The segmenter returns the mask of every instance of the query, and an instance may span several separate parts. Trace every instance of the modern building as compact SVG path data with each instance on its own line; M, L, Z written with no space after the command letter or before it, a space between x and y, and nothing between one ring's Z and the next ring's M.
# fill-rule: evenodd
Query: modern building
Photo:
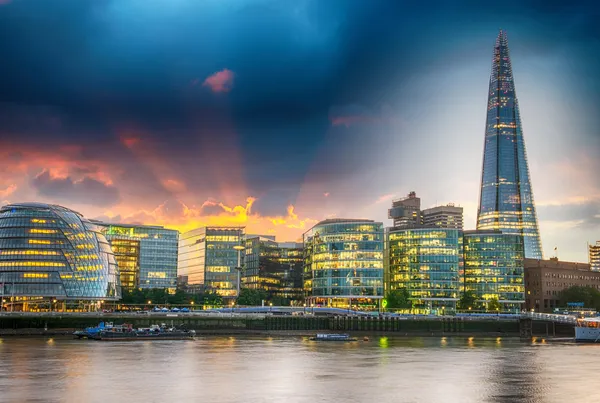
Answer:
M177 280L178 242L179 232L159 226L119 224L97 222L104 228L106 238L110 243L120 269L122 286L124 290L132 291L134 289L166 289L173 293L176 288Z
M408 291L413 307L411 311L416 313L439 314L454 312L461 290L462 260L462 233L458 229L436 228L417 228L409 229L390 230L387 235L387 270L386 293L403 288Z
M383 264L384 242L383 223L360 219L328 219L317 224L303 235L305 260L304 265L306 299L308 304L321 305L336 307L365 307L376 308L383 297L384 268Z
M524 272L524 249L523 236L516 234L505 234L499 231L490 230L465 231L463 235L464 261L464 283L463 292L470 291L476 295L479 308L486 309L488 303L493 300L497 300L500 304L503 311L518 311L524 307L525 299Z
M398 228L408 228L420 226L422 224L421 211L421 199L416 196L416 192L412 191L406 197L398 199L392 201L392 208L388 210L388 217L393 220L393 227Z
M495 43L489 86L485 140L477 229L482 230L500 230L504 233L524 236L525 258L542 259L542 249L540 240L538 223L529 172L524 138L518 102L516 94L506 32L501 30Z
M423 210L421 213L423 227L434 227L452 229L463 230L463 208L455 206L452 203L445 206L439 206Z
M589 263L591 267L591 270L596 271L600 271L600 241L597 241L595 245L590 245L588 246L589 252Z
M556 257L549 260L525 259L524 264L525 271L526 309L538 312L551 312L556 308L566 308L566 306L560 306L560 292L573 286L590 287L600 290L600 272L590 271L590 264L559 261Z
M38 203L23 203L8 205L0 208L0 295L14 310L51 309L52 304L73 300L86 301L118 300L121 296L121 291L118 268L112 251L100 227L87 220L80 214L61 206Z
M181 234L179 242L179 251L178 274L183 277L187 277L187 289L192 292L204 290L214 291L223 297L233 299L238 296L238 288L241 283L241 267L244 259L245 239L245 227L212 226L195 229Z
M274 238L256 235L246 238L245 245L246 247L242 280L244 287L266 291L270 299L277 297L291 301L301 301L303 296L303 245L299 243L277 243Z

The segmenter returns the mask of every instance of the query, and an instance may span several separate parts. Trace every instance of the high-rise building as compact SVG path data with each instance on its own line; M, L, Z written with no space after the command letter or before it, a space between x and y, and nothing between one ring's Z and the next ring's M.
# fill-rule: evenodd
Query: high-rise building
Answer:
M237 297L238 285L241 281L241 274L239 268L243 262L244 254L245 227L238 227L213 226L195 229L181 234L179 244L178 275L187 279L187 286L190 291L203 290L214 291L223 297L232 299Z
M516 95L506 32L501 30L495 43L489 87L483 163L480 198L477 223L477 230L500 230L505 233L524 236L525 258L542 259L542 250L532 188L531 184L519 107Z
M408 228L420 226L422 224L421 211L421 201L414 191L411 191L407 197L397 199L392 201L392 208L388 210L388 217L393 220L393 228Z
M456 309L456 304L459 299L463 259L462 254L462 232L456 229L438 228L416 228L414 229L391 229L387 236L387 271L386 292L402 289L406 289L412 304L412 312L430 314L452 312Z
M121 297L118 268L112 251L100 227L86 219L80 214L61 206L38 203L20 203L0 207L0 299L11 305L10 310L26 310L30 309L45 310L57 309L56 303L63 305L70 300L86 301L117 300Z
M463 208L454 206L452 203L445 206L439 206L423 210L421 213L422 217L422 223L423 227L427 227L432 228L432 227L462 230L463 228Z
M596 271L600 271L600 241L597 241L595 245L589 245L589 263L591 267L591 270Z
M478 231L465 231L463 235L464 261L464 291L471 291L475 294L478 304L484 308L491 300L498 300L502 311L519 311L523 306L525 302L524 269L524 256L523 236L515 234L506 234L496 230L480 230Z
M304 265L306 298L308 303L335 307L366 306L377 307L383 296L383 287L384 271L383 264L384 242L383 223L370 220L354 219L328 219L317 224L303 235L305 260Z
M304 260L303 253L303 245L299 243L277 243L274 237L268 237L256 235L246 237L246 247L242 280L244 287L251 289L265 290L270 298L278 297L292 301L301 300L303 295L302 283L303 265Z
M172 292L176 290L177 276L178 244L179 231L167 229L161 226L119 224L96 222L105 228L105 235L111 245L121 273L121 279L124 289L130 291L136 288L147 289L166 289Z

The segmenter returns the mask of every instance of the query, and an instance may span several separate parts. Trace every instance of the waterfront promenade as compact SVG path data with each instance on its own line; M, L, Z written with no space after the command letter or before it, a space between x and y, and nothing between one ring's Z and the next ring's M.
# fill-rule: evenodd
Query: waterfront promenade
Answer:
M525 338L533 336L553 337L573 337L576 318L570 316L526 313L520 314L484 314L445 316L383 314L338 310L331 308L315 308L306 313L301 309L294 313L287 307L231 308L183 313L163 312L123 313L69 313L57 312L43 313L3 312L0 316L0 335L46 335L69 334L74 330L97 325L100 321L118 323L129 323L137 327L143 327L161 323L193 329L200 333L241 334L248 333L293 334L309 335L318 331L345 332L361 334L393 334L401 336L487 335L492 336L511 336Z

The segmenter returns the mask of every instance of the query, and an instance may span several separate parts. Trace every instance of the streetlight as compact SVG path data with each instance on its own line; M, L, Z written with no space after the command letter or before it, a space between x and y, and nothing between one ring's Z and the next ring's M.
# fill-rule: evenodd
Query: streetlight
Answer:
M270 311L272 311L272 308L273 304L271 301L269 305L270 305Z
M240 291L240 273L242 269L241 264L241 251L245 249L244 246L240 245L236 245L232 247L234 248L233 249L237 250L237 268L236 266L237 274L237 296L239 299Z

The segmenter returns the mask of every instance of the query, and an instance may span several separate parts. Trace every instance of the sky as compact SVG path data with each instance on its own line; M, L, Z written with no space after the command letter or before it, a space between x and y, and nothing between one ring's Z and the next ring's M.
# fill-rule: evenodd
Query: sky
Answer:
M494 41L500 28L507 31L544 251L565 260L587 261L586 244L600 239L600 25L600 6L594 1L567 2L550 0L487 2L475 1L323 0L0 0L0 204L33 201L61 204L92 218L119 222L163 225L183 231L206 225L244 225L248 233L275 234L280 241L294 240L320 220L334 217L374 219L392 225L386 214L392 199L416 190L425 208L452 202L465 208L465 229L475 228L481 173L488 85Z

